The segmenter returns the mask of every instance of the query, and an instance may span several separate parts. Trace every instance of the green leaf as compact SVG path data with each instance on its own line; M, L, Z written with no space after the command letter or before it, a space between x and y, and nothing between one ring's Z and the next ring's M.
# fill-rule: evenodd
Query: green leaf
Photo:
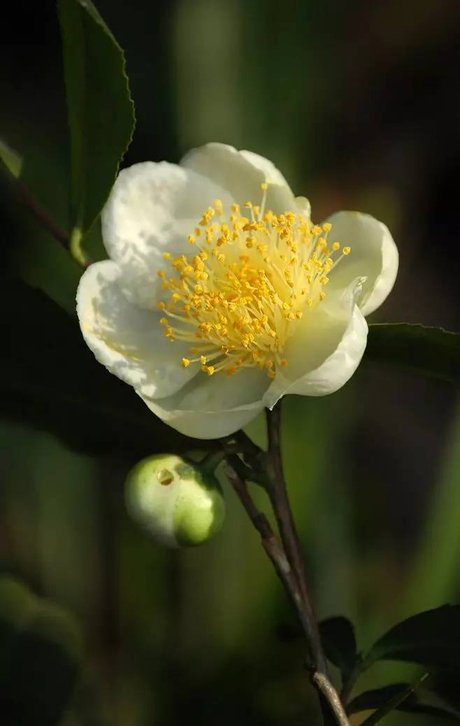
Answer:
M418 374L443 380L452 383L460 384L460 334L448 331L441 328L429 327L417 324L398 323L396 324L376 324L370 325L366 355L367 359L399 366Z
M95 358L84 342L76 319L70 316L42 293L18 281L3 279L0 288L0 323L2 330L3 348L0 363L0 415L4 417L51 431L75 448L92 453L115 451L133 460L156 452L183 451L197 446L197 440L186 438L164 424L150 412L132 388L109 373Z
M2 726L51 726L58 724L71 699L80 670L81 652L81 641L76 624L70 616L50 602L37 597L22 584L10 577L0 577L0 709Z
M428 668L433 667L449 670L460 670L460 606L446 605L438 608L420 613L405 620L396 625L374 644L364 659L363 667L367 667L372 663L378 660L395 660L411 662L420 664Z
M456 721L460 721L460 711L437 694L427 689L418 688L414 692L414 686L406 683L390 685L361 693L351 701L347 709L349 714L375 709L377 711L390 705L392 710L396 709L406 712L429 715Z
M114 181L120 162L131 140L135 123L133 102L130 96L128 79L126 74L124 53L90 0L57 0L63 45L65 78L71 146L71 224L75 240L87 231L103 207Z
M325 620L319 623L320 633L323 647L328 660L336 666L341 671L344 681L354 668L359 658L353 625L348 619L342 616L337 616Z
M0 160L9 172L14 178L19 178L21 174L22 166L22 159L20 155L6 144L1 138L0 141Z

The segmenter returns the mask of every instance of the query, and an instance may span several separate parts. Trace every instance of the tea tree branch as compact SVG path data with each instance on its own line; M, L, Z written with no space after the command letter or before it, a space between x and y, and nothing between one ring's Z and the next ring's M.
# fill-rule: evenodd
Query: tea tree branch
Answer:
M349 723L338 694L329 680L327 672L327 664L322 645L316 618L308 589L299 540L289 501L282 463L280 434L281 430L281 410L279 402L272 411L266 410L267 420L268 449L267 456L268 493L277 522L283 546L294 573L302 604L302 616L301 620L308 644L308 660L307 665L313 684L323 696L322 706L324 712L324 699L338 724L344 726Z
M322 711L327 723L331 723L331 717L338 726L349 726L349 722L338 695L334 687L328 679L326 661L322 648L317 624L307 587L302 557L288 498L282 467L279 434L280 416L278 411L276 414L268 414L268 431L269 449L267 453L267 468L265 483L278 526L281 542L275 534L271 525L265 514L258 509L249 491L246 479L260 478L260 471L251 477L247 475L247 469L237 454L227 455L227 475L235 491L255 528L258 532L265 551L270 559L285 590L295 607L306 638L308 649L308 657L307 666L312 683L320 695Z
M269 482L268 492L279 529L284 548L288 558L292 565L301 595L306 616L305 620L308 628L307 637L311 652L310 656L311 666L323 673L327 672L326 660L323 651L315 615L307 587L304 566L297 533L288 498L281 458L280 433L281 411L279 403L272 411L267 410L268 453L267 460L267 470Z
M298 588L296 579L284 552L265 514L257 508L248 490L247 484L241 477L235 464L235 457L229 457L229 464L227 468L227 475L235 491L255 528L259 533L262 545L273 565L289 597L293 601L298 613L299 619L303 617L302 599Z

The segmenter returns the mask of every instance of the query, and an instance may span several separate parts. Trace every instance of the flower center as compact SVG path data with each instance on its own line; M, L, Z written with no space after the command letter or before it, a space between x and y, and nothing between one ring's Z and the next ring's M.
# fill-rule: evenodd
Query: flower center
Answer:
M220 200L216 200L203 214L198 226L187 238L195 254L174 256L165 251L164 256L172 269L172 275L164 270L159 271L167 298L157 306L166 314L161 320L166 338L190 342L190 357L181 358L184 368L196 363L208 376L224 370L229 377L243 368L256 366L267 371L268 377L273 378L277 368L289 365L283 354L286 344L307 309L316 307L326 296L325 288L329 280L329 274L342 257L350 253L350 247L341 247L339 242L328 243L331 224L315 225L304 215L290 211L277 215L265 208L267 186L264 182L260 207L248 202L243 205L244 214L236 203L226 213Z

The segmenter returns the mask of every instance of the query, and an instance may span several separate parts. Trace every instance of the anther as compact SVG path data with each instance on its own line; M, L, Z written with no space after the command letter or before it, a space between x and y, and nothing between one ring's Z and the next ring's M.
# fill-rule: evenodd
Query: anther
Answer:
M283 349L294 325L303 317L305 307L315 307L326 296L322 287L328 283L328 274L341 258L334 259L333 254L341 249L339 241L328 246L326 237L332 226L328 223L312 226L310 220L289 210L276 215L270 210L265 210L268 182L261 182L262 199L259 206L248 201L243 206L251 212L247 217L241 214L239 205L235 203L225 210L221 199L217 199L203 213L199 224L186 239L197 246L196 254L172 256L168 251L162 254L172 267L173 277L161 270L157 273L169 295L167 302L162 301L155 306L169 317L160 318L164 334L171 342L177 338L192 345L189 351L194 356L181 358L183 368L196 364L209 376L222 371L229 376L250 365L266 370L270 378L274 378L276 369L287 366L287 359L282 357ZM179 321L173 328L169 321L170 316ZM350 253L350 247L342 249L342 256Z

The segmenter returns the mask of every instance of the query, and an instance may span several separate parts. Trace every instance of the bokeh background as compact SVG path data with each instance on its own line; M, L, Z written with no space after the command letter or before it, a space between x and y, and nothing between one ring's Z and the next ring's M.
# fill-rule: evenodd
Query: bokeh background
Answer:
M374 320L421 322L459 330L459 240L460 2L452 1L284 0L97 0L96 5L126 52L128 73L137 111L137 131L123 165L150 159L176 161L189 148L215 139L268 156L281 168L297 194L309 196L317 221L340 208L365 210L386 222L398 243L402 262L395 290ZM0 421L0 566L74 615L85 634L85 675L65 724L119 726L245 724L269 726L316 722L316 704L302 669L303 645L295 620L255 536L231 491L226 490L228 514L224 531L208 545L192 551L163 552L128 518L123 505L123 479L137 458L116 449L97 456L76 451L53 435L32 427L19 415ZM327 399L292 398L285 402L284 449L287 476L319 617L343 614L353 619L363 649L401 617L460 598L460 421L455 390L446 384L415 378L398 370L365 363L344 390ZM0 134L29 158L39 180L39 196L62 224L66 224L66 117L59 30L53 2L16 0L0 30ZM79 269L16 201L9 185L1 180L2 261L9 273L22 276L72 313ZM374 667L361 687L381 684L402 676L399 666ZM397 714L387 719L389 726L425 723L421 717ZM256 421L247 431L262 443L264 422ZM93 247L102 255L96 229Z

